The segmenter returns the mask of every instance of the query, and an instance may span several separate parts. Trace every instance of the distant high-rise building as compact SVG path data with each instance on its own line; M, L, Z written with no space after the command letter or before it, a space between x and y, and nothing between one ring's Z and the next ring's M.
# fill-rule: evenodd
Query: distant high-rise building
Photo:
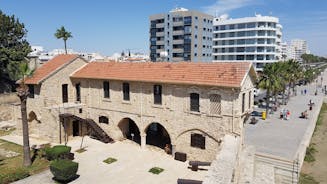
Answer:
M215 18L213 24L214 28L213 43L213 59L216 61L230 62L237 61L249 61L253 62L256 69L261 71L264 65L264 64L279 61L282 57L281 53L282 33L282 27L279 23L279 19L275 17L256 15L257 16L233 19L221 18Z
M288 57L289 59L293 59L299 62L301 62L303 61L301 57L304 53L305 54L309 53L307 43L305 40L297 39L293 39L295 40L292 40L288 48Z
M288 59L288 46L286 42L282 42L281 45L281 60L284 61L287 59Z
M170 61L174 62L179 61L192 61L196 62L205 61L212 61L212 52L213 16L195 11L190 11L183 8L176 8L165 14L150 15L150 57L151 61Z

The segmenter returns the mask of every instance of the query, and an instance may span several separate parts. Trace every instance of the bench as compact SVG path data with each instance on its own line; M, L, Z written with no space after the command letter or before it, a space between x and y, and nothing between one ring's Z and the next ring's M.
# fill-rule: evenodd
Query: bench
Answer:
M177 182L177 184L201 184L204 182L196 180L184 179L178 179Z
M189 165L191 166L191 170L193 171L197 171L199 166L210 166L211 164L211 162L207 162L195 161L189 161Z

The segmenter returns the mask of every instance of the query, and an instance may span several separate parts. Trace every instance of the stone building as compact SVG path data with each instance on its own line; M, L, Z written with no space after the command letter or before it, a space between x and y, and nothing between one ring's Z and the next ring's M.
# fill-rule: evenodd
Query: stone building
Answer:
M178 152L187 153L187 159L209 161L213 160L219 151L222 138L227 134L243 138L243 122L253 107L253 90L256 74L251 64L246 62L224 63L191 63L187 62L171 63L163 62L153 63L149 62L141 63L96 62L88 63L76 55L59 55L39 68L32 77L26 80L30 88L30 97L27 102L27 108L29 115L30 135L56 142L68 141L71 137L90 134L106 142L129 139L139 144L142 149L148 144L163 148L168 147L173 153Z

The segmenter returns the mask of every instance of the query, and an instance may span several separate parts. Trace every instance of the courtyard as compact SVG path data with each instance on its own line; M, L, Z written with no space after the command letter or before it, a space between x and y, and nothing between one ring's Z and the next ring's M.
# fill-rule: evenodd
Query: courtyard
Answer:
M106 144L88 137L84 138L83 146L87 151L80 153L75 152L75 161L79 163L78 175L80 175L80 177L70 183L105 183L109 182L115 184L123 183L126 184L130 183L137 184L170 183L176 183L178 178L199 180L203 180L208 171L204 170L200 170L195 172L188 168L188 162L182 162L174 160L172 156L167 154L161 149L157 147L147 145L146 149L141 149L139 145L133 141L127 140L110 144ZM41 183L45 184L55 183L52 179L52 175L49 170L41 173L16 182L17 184L34 183ZM68 146L72 146L72 152L80 148L82 137L74 137L74 139L68 142ZM165 170L158 175L147 172L153 167L159 167ZM109 157L117 159L116 162L109 164L102 162ZM5 138L11 139L9 135ZM208 170L208 167L202 167Z

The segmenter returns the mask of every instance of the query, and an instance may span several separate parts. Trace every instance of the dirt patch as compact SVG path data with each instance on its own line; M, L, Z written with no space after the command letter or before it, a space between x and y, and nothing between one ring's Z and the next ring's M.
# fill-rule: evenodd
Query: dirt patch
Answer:
M310 163L306 162L303 163L302 171L301 172L308 175L312 176L315 180L321 183L327 183L327 174L326 176L327 170L327 119L327 113L326 111L321 114L322 119L321 120L321 124L317 126L313 136L311 140L311 144L312 142L316 151L314 154L315 161Z

